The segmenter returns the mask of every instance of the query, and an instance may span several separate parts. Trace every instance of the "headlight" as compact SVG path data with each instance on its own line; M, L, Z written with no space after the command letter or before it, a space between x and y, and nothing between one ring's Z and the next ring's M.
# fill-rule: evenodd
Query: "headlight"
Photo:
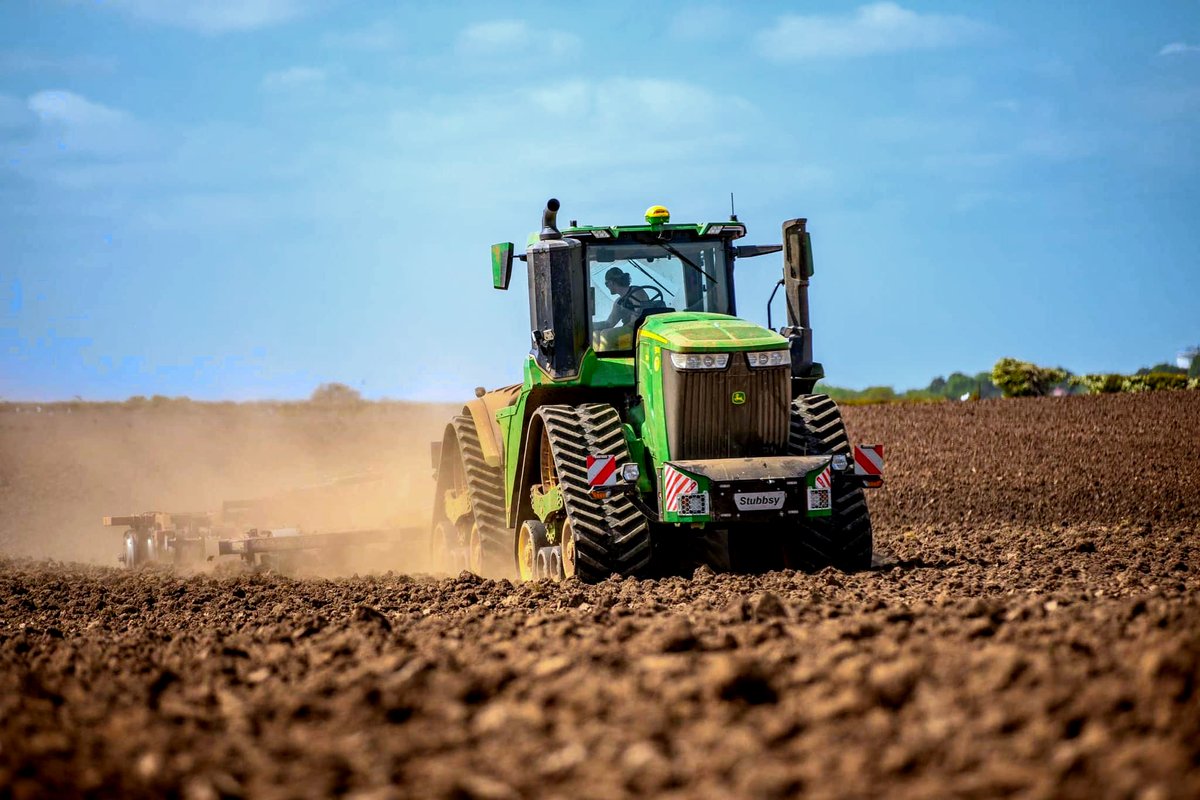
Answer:
M675 369L686 370L723 369L728 365L729 353L679 353L671 352L670 357Z
M845 471L848 465L847 457L843 454L837 454L832 457L831 462L833 470L838 471Z
M732 235L732 238L740 238L745 236L746 232L745 227L739 224L728 225L716 224L709 224L704 231L705 235Z
M640 477L640 469L638 465L634 463L626 463L621 466L621 476L624 482L629 483L636 483Z
M786 350L775 350L769 351L749 352L745 354L750 367L756 368L781 366L789 362L790 353Z

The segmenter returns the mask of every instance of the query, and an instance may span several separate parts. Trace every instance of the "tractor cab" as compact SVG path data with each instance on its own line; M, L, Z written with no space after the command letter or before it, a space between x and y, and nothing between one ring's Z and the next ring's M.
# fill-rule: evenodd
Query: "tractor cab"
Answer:
M531 236L524 256L529 272L532 354L539 367L554 380L577 378L584 354L589 350L604 358L634 357L637 330L652 315L674 312L694 312L736 315L733 269L735 255L750 256L779 251L779 246L738 248L732 242L745 235L745 227L735 220L720 223L672 224L666 207L654 206L647 210L645 226L579 226L574 223L560 232L557 226L558 201L550 200L543 214L542 231ZM511 271L512 244L493 246L493 273L495 288L506 288Z

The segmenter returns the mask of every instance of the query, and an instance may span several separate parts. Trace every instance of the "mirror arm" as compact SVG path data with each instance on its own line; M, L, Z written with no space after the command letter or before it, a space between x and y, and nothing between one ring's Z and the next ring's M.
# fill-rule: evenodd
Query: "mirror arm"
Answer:
M785 281L781 278L776 284L769 298L767 308L767 315L768 329L774 330L772 319L772 303L780 287L784 285Z
M783 245L742 245L733 247L736 258L749 258L779 252L783 250Z

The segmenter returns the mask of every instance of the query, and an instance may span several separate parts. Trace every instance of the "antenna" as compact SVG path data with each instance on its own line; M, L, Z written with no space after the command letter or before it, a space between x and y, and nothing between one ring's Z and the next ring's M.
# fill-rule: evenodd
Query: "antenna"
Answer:
M734 201L734 193L730 191L730 206L731 210L730 217L730 221L737 222L738 220L735 210Z

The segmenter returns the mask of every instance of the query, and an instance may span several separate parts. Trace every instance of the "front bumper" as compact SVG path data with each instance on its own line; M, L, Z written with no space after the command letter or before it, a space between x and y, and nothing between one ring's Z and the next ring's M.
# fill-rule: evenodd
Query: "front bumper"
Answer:
M772 522L784 519L830 516L832 507L834 456L781 456L771 457L673 461L665 463L660 484L660 519L665 522L682 522L693 523L739 521L750 522ZM853 464L840 457L838 474L853 477Z

